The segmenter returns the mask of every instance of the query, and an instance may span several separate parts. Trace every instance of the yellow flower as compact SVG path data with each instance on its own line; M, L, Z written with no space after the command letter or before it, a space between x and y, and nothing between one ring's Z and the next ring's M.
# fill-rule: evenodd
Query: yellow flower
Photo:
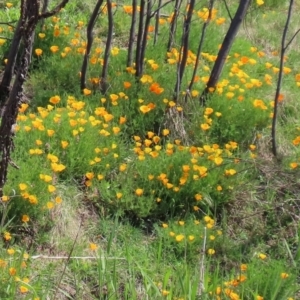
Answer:
M89 246L91 251L96 251L98 247L97 244L93 243L89 243L91 244Z
M3 234L3 238L7 241L8 241L12 239L11 234L9 232L5 231Z
M47 207L50 211L54 206L54 203L49 201L47 203Z
M287 273L281 273L281 275L280 275L282 279L285 279L289 277L289 274Z
M29 222L30 219L28 215L23 215L22 218L22 222L26 223Z
M17 270L16 269L12 267L13 268L9 268L9 273L11 276L15 276L17 272Z
M45 33L39 33L38 36L40 36L38 37L42 39L45 38L46 34L45 36Z
M196 193L194 197L196 201L198 201L202 200L202 195L198 193L197 194Z
M8 248L7 251L7 252L9 255L13 255L15 252L16 251L12 248Z
M167 129L163 129L162 134L164 136L166 136L171 132Z
M126 170L127 166L128 165L124 163L122 164L121 164L119 168L120 172L122 172Z
M50 49L52 53L56 53L59 49L59 47L54 45L55 46L51 46Z
M164 223L162 225L163 228L168 228L168 224Z
M20 293L22 293L23 294L28 292L29 291L27 287L21 285L19 289L20 289Z
M61 145L63 149L68 148L66 147L70 144L66 141L61 141Z
M55 163L51 163L51 167L54 172L62 172L66 167L62 164L58 164L54 162Z
M196 238L192 235L189 235L188 237L189 241L192 241Z
M242 271L246 271L247 269L247 265L245 264L241 264L240 269Z
M215 159L214 157L214 161L216 165L221 165L223 161L224 160L220 157L216 157Z
M200 125L201 129L205 131L209 129L210 129L210 128L209 124L205 123L204 123Z
M236 174L236 170L232 169L228 169L230 170L225 170L225 175L228 176L232 176Z
M207 252L209 255L214 255L215 254L215 250L213 249L208 249Z
M137 190L136 188L135 194L138 196L142 196L143 194L143 189L139 188Z
M162 296L166 297L167 296L168 296L170 292L166 290L162 290Z
M182 226L186 223L184 221L180 221L177 223L181 226Z
M262 253L261 252L258 256L260 259L265 260L267 257L267 255Z
M35 54L38 56L42 55L43 52L42 49L37 48L36 50L35 48Z
M10 201L8 200L10 199L9 196L3 195L1 200L4 202Z
M86 96L90 95L92 92L92 91L86 88L84 89L83 90L83 94Z
M52 185L48 185L48 190L51 194L52 193L56 190L55 186Z
M11 8L13 5L13 3L7 2L6 5L7 8Z
M57 204L61 204L62 200L61 197L57 196L55 199L55 201Z
M27 185L23 183L20 183L19 185L19 189L22 191L26 190L27 189Z
M111 54L114 56L118 55L119 52L119 48L115 47L111 50Z
M175 239L176 239L177 242L181 242L185 237L184 235L180 234L181 235L176 235Z
M55 105L60 102L61 98L60 100L60 97L57 95L54 96L49 99L49 102Z

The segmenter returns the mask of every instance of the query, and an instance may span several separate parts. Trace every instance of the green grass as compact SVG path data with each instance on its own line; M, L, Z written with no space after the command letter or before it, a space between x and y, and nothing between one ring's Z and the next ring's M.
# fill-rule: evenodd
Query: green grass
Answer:
M200 106L199 99L230 21L224 5L217 2L215 16L208 26L196 80L187 102L184 94L191 78L201 31L203 7L198 4L194 13L189 46L190 54L183 78L179 99L176 104L173 99L181 37L184 7L179 18L174 48L170 53L166 53L169 25L166 16L162 22L157 45L153 46L153 33L150 31L146 55L144 77L137 79L126 67L130 15L123 13L123 3L114 8L115 25L113 47L119 48L110 57L108 77L109 88L106 94L101 94L94 80L100 76L108 26L106 14L102 13L96 23L94 45L91 52L85 93L79 89L80 73L86 39L85 28L94 3L71 2L56 18L46 20L44 27L37 30L33 50L33 59L24 90L30 105L21 105L12 161L18 168L10 167L0 208L0 230L2 237L0 244L0 299L238 299L297 299L299 295L299 146L300 141L297 98L299 86L297 39L292 43L288 55L282 88L283 100L280 104L277 133L279 160L274 159L270 150L270 128L277 77L276 68L279 63L278 51L287 7L277 1L265 1L265 5L259 6L254 2L227 59L220 81L205 107ZM18 4L9 8L2 2L1 20L9 21L18 17ZM9 43L8 39L0 48L1 62L5 59ZM4 24L0 36L9 37L13 34ZM290 31L297 30L296 6ZM174 11L170 4L161 11L166 15ZM223 17L226 23L217 25L216 20ZM229 1L232 15L236 6ZM58 46L58 52L51 51L51 46ZM42 49L42 54L38 56L35 49ZM169 116L170 107L174 114Z

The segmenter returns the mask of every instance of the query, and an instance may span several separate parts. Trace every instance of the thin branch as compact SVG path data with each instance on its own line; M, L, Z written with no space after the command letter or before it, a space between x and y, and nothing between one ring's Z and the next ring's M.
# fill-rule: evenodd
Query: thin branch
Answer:
M285 42L291 17L294 0L290 0L289 8L287 17L285 25L282 36L281 47L280 61L279 72L274 102L274 106L272 122L271 137L272 148L272 152L275 157L277 157L277 153L276 134L276 128L278 109L278 101L281 87L283 74L284 60L285 53L287 46L285 46Z
M192 18L195 4L195 0L191 0L189 4L188 5L188 11L184 21L183 27L182 40L181 46L182 50L180 48L180 53L182 52L182 55L180 55L177 70L177 81L175 87L174 96L174 100L178 100L181 85L184 72L187 60L189 47L189 37Z
M126 260L126 258L113 257L95 256L55 256L39 255L35 255L30 257L32 259L48 259L52 260L71 259L80 259L85 260L92 259L101 259L116 260Z
M223 0L223 1L225 5L226 10L231 21L233 20L231 14L227 3L226 0Z
M285 49L286 50L289 46L300 31L300 29L298 29L294 34L288 43L286 44Z
M133 49L135 37L136 18L137 14L137 0L132 0L132 14L130 31L129 40L127 59L127 67L131 67L133 62Z
M152 18L154 16L159 12L161 8L165 7L167 5L172 2L174 2L174 0L169 0L171 1L168 1L161 5L159 3L159 6L156 10L152 12L150 17Z
M39 15L39 19L49 18L50 17L56 14L63 8L64 8L69 1L70 0L64 0L59 4L51 11L43 13Z

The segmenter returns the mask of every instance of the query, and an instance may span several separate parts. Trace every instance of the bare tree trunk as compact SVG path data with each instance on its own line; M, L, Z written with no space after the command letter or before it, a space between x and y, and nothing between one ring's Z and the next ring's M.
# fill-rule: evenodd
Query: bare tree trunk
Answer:
M155 26L154 41L154 45L156 45L158 37L159 26L160 12L161 7L162 3L162 0L159 0L158 5L158 7L155 18L156 18L155 21Z
M4 108L3 106L2 117L0 127L0 199L3 195L3 188L6 182L7 176L8 165L10 161L10 156L11 152L14 148L13 138L14 134L14 129L18 114L18 108L21 101L22 100L23 88L28 72L31 56L31 52L34 32L39 20L53 15L59 11L69 0L63 0L53 11L40 14L40 0L21 0L21 7L20 20L18 26L19 30L18 31L19 36L18 41L19 46L22 39L24 50L21 59L21 63L10 93L8 88L9 96Z
M279 98L282 81L283 73L284 61L285 53L288 47L296 36L300 31L300 29L298 29L291 39L286 43L286 38L292 13L293 3L294 5L294 0L290 0L289 8L285 25L282 36L281 45L280 64L279 69L279 73L278 77L276 90L275 94L274 105L271 134L272 150L273 156L277 157L276 131L276 127L278 110L278 100Z
M104 61L101 78L100 85L100 89L103 94L107 92L108 86L107 79L108 71L109 57L112 43L113 33L113 20L112 5L111 0L107 0L108 24L109 23L107 40L106 42L106 46L104 56Z
M144 67L144 62L145 54L147 43L148 33L151 17L152 0L147 0L146 16L144 28L143 37L140 52L140 61L139 72L139 76L142 76Z
M144 27L144 18L145 4L145 0L141 0L140 7L139 22L137 39L136 50L136 56L135 60L136 68L136 72L135 74L138 79L141 75L141 64L143 64L143 62L141 62L141 51L143 39Z
M188 97L191 90L193 86L199 64L200 56L204 42L206 30L209 23L211 19L213 6L214 4L214 0L210 0L209 5L209 12L207 20L204 23L202 29L200 40L197 51L196 60L192 76L190 83L188 87L187 92L185 96L185 101L187 101L187 97Z
M170 30L169 35L169 39L167 47L167 51L170 52L172 47L173 47L174 43L175 35L176 34L177 20L179 12L182 2L182 0L176 0L174 9L173 16L171 22Z
M128 67L132 66L133 60L133 49L135 37L136 16L137 8L137 0L132 0L132 9L133 7L132 15L130 31L128 50L127 63L127 67Z
M81 70L81 80L80 78L81 86L81 90L85 89L86 87L86 74L88 65L88 61L93 42L93 29L97 18L99 13L100 8L103 2L103 0L98 0L91 16L87 27L87 45L86 49Z
M211 73L206 87L202 93L200 97L200 101L202 105L205 105L209 91L211 88L215 89L217 82L218 82L228 54L230 50L238 31L241 24L246 15L246 14L252 0L240 0L240 3L235 15L233 18L227 33L224 39Z
M180 58L178 63L177 72L177 78L175 87L174 92L174 100L177 101L179 96L181 84L186 64L188 55L189 45L189 39L190 29L193 13L195 2L195 0L191 0L188 7L188 11L184 21L183 27L182 40L182 51L180 51Z
M22 37L22 31L21 26L22 22L21 19L20 19L15 30L13 39L11 43L8 55L8 60L6 65L5 68L2 80L0 84L0 108L1 110L4 105L6 100L9 95L11 82L12 80L15 69L16 62Z
M39 10L39 1L35 0L35 1L30 0L26 1L22 0L21 7L20 30L24 46L24 50L21 61L20 67L8 99L1 122L0 129L0 148L1 152L0 171L0 197L3 197L3 186L5 185L7 176L7 170L10 158L10 154L14 147L13 140L14 127L18 113L18 107L22 97L23 87L28 71L31 52L30 53L33 33L38 22Z

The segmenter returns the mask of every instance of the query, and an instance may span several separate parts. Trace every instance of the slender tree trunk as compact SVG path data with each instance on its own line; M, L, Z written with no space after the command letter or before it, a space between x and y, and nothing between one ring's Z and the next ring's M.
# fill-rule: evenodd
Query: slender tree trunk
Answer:
M132 9L133 7L131 22L130 32L128 50L127 63L127 67L128 67L132 66L133 62L133 54L135 35L136 20L137 10L137 0L132 0Z
M107 0L107 4L108 22L108 34L107 38L105 51L104 56L104 61L101 78L100 85L100 89L103 94L107 92L108 86L107 79L108 71L109 59L112 42L113 36L113 20L112 5L111 0Z
M80 78L81 86L80 84L81 90L82 90L86 88L86 76L88 64L88 61L93 42L93 29L97 18L99 13L100 8L103 2L103 0L98 0L91 16L87 27L87 45L86 49L81 70L81 80Z
M251 2L251 0L240 0L240 3L235 15L233 18L227 33L224 39L211 73L205 89L202 93L200 97L200 101L203 106L207 102L207 97L211 88L215 89L216 85L218 82L223 68L227 57L233 43L238 32L240 26L242 22L245 17Z
M155 18L155 26L154 41L154 45L156 45L158 37L159 26L160 12L161 7L162 3L162 0L159 0L158 5L158 7Z
M151 18L151 12L152 4L152 0L147 0L146 15L145 23L144 28L143 37L140 52L140 61L139 72L139 76L141 76L143 75L144 63L145 53L147 45L148 32Z
M195 66L194 67L192 77L185 96L185 101L187 101L187 97L188 97L190 92L192 89L196 75L200 59L200 55L202 51L202 48L204 43L206 30L209 23L211 19L213 6L214 4L214 0L210 0L209 5L209 14L207 19L204 23L202 29L200 40L197 51L196 58Z
M176 0L174 9L173 16L171 22L170 30L169 35L169 39L167 47L167 52L170 52L172 47L173 47L176 33L177 21L178 16L179 12L182 2L182 0Z
M141 62L141 51L143 39L144 29L144 18L145 4L145 0L141 0L140 7L139 22L137 39L136 50L136 56L135 60L136 68L136 72L135 74L138 79L141 75L141 64L145 63L143 62Z
M187 60L189 47L189 39L190 29L193 13L195 2L195 0L191 0L189 4L188 11L184 21L183 27L182 40L182 51L180 51L180 58L178 63L177 72L177 78L174 93L174 100L178 101L179 94L180 92L181 84L184 72Z

